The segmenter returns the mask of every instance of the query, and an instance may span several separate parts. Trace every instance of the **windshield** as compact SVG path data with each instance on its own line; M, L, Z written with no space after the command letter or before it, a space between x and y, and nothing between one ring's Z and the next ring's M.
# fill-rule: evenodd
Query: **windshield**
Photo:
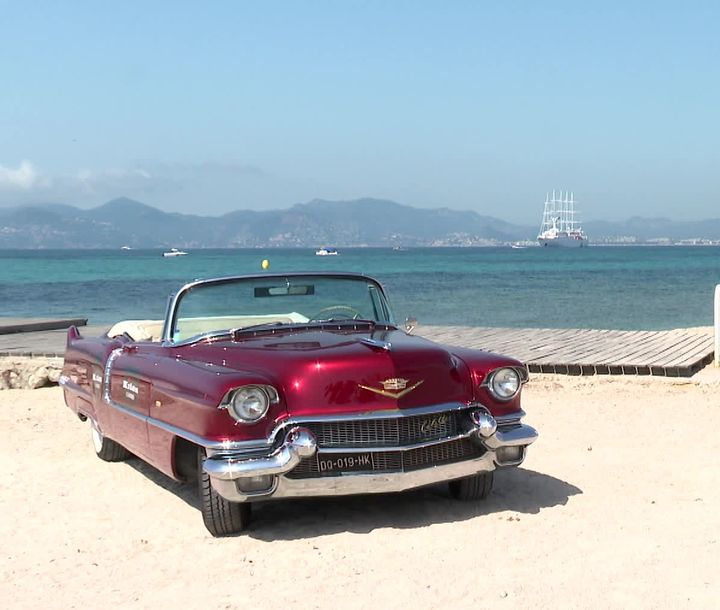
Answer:
M207 333L246 328L261 325L306 324L319 321L362 320L392 324L392 317L381 289L375 282L363 277L304 276L271 276L256 278L212 280L195 284L179 297L173 317L172 341L186 341Z

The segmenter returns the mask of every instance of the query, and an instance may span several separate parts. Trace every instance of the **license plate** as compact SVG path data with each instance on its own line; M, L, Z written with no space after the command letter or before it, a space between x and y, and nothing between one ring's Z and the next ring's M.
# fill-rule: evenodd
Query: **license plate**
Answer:
M337 473L359 471L373 471L373 455L370 451L363 453L318 453L317 458L318 464L318 468L321 474Z

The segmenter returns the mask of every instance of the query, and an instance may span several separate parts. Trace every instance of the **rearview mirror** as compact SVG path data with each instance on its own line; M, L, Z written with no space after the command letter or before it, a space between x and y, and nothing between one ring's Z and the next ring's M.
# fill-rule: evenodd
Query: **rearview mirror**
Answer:
M288 284L283 286L261 287L255 287L254 292L255 298L264 297L289 296L299 296L312 295L315 293L315 289L314 285L292 285Z

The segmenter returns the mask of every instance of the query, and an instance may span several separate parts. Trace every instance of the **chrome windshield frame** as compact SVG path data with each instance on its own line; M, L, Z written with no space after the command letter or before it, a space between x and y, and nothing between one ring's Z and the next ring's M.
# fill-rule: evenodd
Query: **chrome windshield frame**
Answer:
M161 340L164 346L178 346L186 343L185 341L177 342L173 341L173 329L177 320L178 308L183 298L192 290L197 287L263 279L285 281L292 279L305 278L347 279L365 281L375 286L381 296L383 311L390 323L394 324L392 314L384 287L375 279L362 273L321 271L315 272L310 271L306 272L276 273L266 273L219 277L195 280L184 285L177 291L169 296L167 303Z

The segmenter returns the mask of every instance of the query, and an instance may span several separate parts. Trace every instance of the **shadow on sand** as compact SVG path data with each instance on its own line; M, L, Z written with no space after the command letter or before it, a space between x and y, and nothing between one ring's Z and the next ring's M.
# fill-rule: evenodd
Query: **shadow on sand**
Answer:
M464 521L480 516L506 511L534 514L545 508L567 504L570 497L583 492L578 487L549 475L522 468L514 468L496 471L493 493L485 501L473 502L458 501L450 498L446 485L442 484L403 493L328 498L294 499L256 503L253 508L253 520L248 530L242 534L265 541L305 539L342 532L366 533L378 528L416 528L431 524ZM130 459L127 464L158 485L172 493L199 511L200 506L196 485L177 483L139 459Z
M123 463L135 470L160 487L170 492L193 508L200 510L200 502L198 494L198 485L195 483L183 483L174 480L139 458L133 456Z

